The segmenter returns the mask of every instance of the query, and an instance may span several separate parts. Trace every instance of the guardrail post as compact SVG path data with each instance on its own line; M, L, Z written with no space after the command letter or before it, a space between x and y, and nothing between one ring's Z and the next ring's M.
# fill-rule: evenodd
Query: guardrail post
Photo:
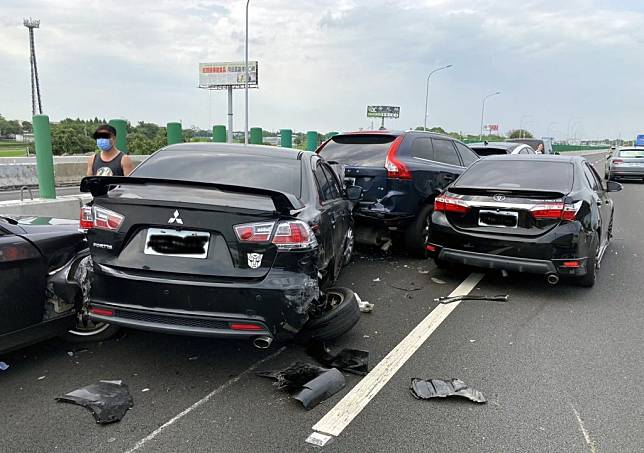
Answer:
M254 127L250 129L250 143L253 144L259 145L263 144L263 132L261 127Z
M308 131L306 137L306 150L311 151L315 151L318 145L318 132L316 131Z
M166 128L167 140L167 144L170 145L179 143L183 143L182 128L181 123L177 122L168 122Z
M280 143L282 147L288 148L292 148L292 130L290 129L281 129L280 132Z
M213 142L222 143L223 143L227 142L227 138L226 127L223 125L216 125L214 126L213 127Z
M35 145L36 163L40 197L48 199L56 199L54 167L51 138L51 133L49 119L47 115L35 115L32 120Z
M127 121L122 119L109 119L109 124L115 128L117 132L116 144L117 149L128 155L127 136Z

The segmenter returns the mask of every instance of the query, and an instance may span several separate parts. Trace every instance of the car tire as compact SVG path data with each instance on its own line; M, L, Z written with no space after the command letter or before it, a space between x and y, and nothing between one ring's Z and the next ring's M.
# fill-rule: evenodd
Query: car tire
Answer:
M310 319L297 336L296 340L301 343L308 343L312 341L327 341L335 339L341 336L350 330L359 320L361 314L357 300L354 292L348 288L338 287L326 289L325 294L332 294L340 298L340 301L332 310L325 312L321 315Z
M434 258L434 261L436 268L441 269L445 269L449 267L449 262L446 261L439 258Z
M588 258L587 267L588 270L586 274L582 276L576 278L576 284L581 287L590 288L594 286L596 280L597 268L597 257L599 253L599 235L595 232L593 240L594 245L591 250L593 255Z
M78 326L65 333L62 337L66 342L79 344L77 343L99 342L108 340L115 336L120 329L119 326L103 323L81 326L79 321Z
M428 258L428 253L425 247L429 238L431 217L433 210L433 204L424 204L421 208L419 213L415 220L408 226L405 235L405 245L410 255L417 258Z

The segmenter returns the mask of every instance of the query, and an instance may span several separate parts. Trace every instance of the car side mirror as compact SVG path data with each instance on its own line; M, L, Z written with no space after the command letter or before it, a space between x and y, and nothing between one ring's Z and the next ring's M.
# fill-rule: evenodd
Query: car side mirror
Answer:
M620 183L613 181L608 181L607 184L607 192L618 192L623 190L623 185Z
M361 199L363 194L363 188L359 186L354 185L346 188L346 195L348 200L351 201L357 201Z

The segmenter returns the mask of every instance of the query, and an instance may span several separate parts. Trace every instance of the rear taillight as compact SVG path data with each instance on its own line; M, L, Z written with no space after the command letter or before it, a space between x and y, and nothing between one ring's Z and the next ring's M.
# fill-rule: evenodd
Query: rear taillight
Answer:
M624 163L624 161L620 159L615 159L611 162L614 164L620 164Z
M261 325L249 323L232 323L230 324L230 328L231 330L242 331L260 331L265 329L261 326Z
M94 307L90 307L89 310L90 313L93 314L100 316L105 316L110 317L114 316L114 311L110 309L106 309Z
M386 157L385 166L388 178L401 179L408 180L412 179L411 172L407 166L398 160L397 153L400 145L403 139L402 135L396 138L392 143L389 149Z
M276 226L275 222L238 225L234 227L235 232L239 241L243 243L266 243L271 242L276 245L281 249L304 249L316 246L317 242L314 233L309 225L301 221L285 221L279 222Z
M464 214L470 211L470 207L464 200L457 198L444 195L440 195L434 199L434 210L438 212L448 212L459 213Z
M85 229L95 228L113 231L117 231L123 222L124 216L118 213L98 206L85 206L81 208L80 217L80 228Z
M575 220L578 210L582 203L573 204L555 203L549 203L535 206L531 208L531 214L536 219L554 219L558 220L571 221Z

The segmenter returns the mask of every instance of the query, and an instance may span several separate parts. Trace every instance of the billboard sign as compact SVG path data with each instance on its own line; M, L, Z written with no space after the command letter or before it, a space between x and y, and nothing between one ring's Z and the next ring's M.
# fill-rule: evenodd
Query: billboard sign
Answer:
M639 134L641 135L637 135L635 143L635 146L644 146L644 134Z
M229 87L238 88L243 88L245 85L245 62L222 62L220 63L199 63L199 88L224 89ZM248 61L249 71L249 87L258 87L258 61Z
M392 106L367 106L367 118L399 118L400 111L400 107Z
M499 129L499 125L497 124L490 124L484 126L484 129L490 131L490 133L494 132L498 133Z

